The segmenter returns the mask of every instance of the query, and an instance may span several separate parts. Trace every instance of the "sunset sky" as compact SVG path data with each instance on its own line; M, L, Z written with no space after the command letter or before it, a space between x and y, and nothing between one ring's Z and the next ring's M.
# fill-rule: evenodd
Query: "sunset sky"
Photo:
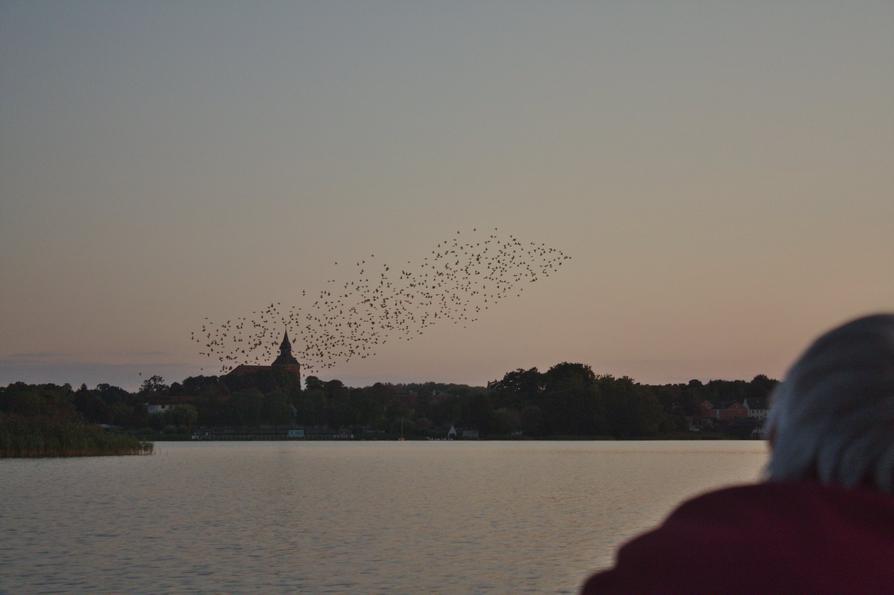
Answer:
M225 319L321 286L334 275L333 262L375 253L383 262L419 259L455 231L498 226L526 241L544 242L574 256L560 272L490 312L472 327L437 326L414 342L385 346L376 357L339 366L320 375L353 384L431 380L482 384L516 368L580 360L599 373L626 374L646 383L781 374L810 338L836 323L871 311L894 310L894 7L892 2L329 2L57 2L0 0L0 385L14 381L138 385L141 372L179 380L207 365L188 336L206 316Z

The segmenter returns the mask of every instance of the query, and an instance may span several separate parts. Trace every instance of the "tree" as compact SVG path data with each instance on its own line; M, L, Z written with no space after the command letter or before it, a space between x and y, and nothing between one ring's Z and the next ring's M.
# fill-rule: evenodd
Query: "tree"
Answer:
M159 375L153 375L143 381L139 393L142 395L157 395L166 393L170 388L164 383L164 378Z
M543 390L543 376L535 366L527 370L519 369L506 373L501 380L488 383L488 391L493 394L499 404L520 408L526 403L534 403Z
M543 375L545 383L546 390L550 389L551 385L567 385L572 384L578 386L588 386L595 381L595 375L589 365L578 363L563 362L552 367Z
M264 401L264 417L267 423L275 425L286 425L290 423L292 415L292 408L286 395L281 391L276 391L265 396Z
M664 411L656 396L646 388L636 384L628 376L617 379L606 375L597 380L604 409L604 413L608 431L617 438L643 437L656 434L664 420Z
M521 426L523 433L529 436L541 436L544 430L543 415L541 408L535 405L528 405L521 411Z
M775 387L779 382L771 379L765 375L761 374L754 377L750 382L746 390L747 398L754 401L753 405L759 403L764 404Z
M590 367L583 364L565 362L552 367L544 375L545 387L541 402L546 418L548 432L552 434L575 435L593 435L597 433L596 420L598 416L596 393L594 389L595 376Z
M509 435L521 430L521 415L516 409L506 408L501 408L494 411L493 420L493 433L500 435Z
M300 397L295 400L296 416L296 422L307 425L324 425L326 422L326 417L327 401L325 391L321 386L312 385L312 388L306 389L302 392Z
M257 389L249 389L234 393L229 403L230 413L229 417L232 424L240 426L256 426L260 424L263 416L264 404L264 395Z
M317 376L310 375L305 378L305 390L315 390L319 389L321 390L325 388L324 384Z
M164 414L164 420L167 424L190 430L194 427L198 419L198 411L193 405L181 404L173 407Z

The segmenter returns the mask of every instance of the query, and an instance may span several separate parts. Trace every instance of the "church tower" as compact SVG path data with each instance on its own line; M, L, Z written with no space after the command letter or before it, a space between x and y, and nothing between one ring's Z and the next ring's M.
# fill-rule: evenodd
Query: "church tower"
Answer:
M285 368L292 372L300 378L300 364L292 354L292 347L286 330L282 341L279 348L280 353L273 363L272 365Z

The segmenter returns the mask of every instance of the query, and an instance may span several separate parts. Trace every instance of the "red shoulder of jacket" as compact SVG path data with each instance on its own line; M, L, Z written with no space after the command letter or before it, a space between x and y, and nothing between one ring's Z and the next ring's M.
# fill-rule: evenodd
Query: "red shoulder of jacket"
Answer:
M619 549L615 568L594 575L584 586L583 593L637 592L641 593L806 591L825 592L861 590L865 592L883 591L881 585L894 585L894 497L871 489L849 489L823 486L810 482L795 483L767 483L729 488L708 493L683 503L656 529L637 537Z

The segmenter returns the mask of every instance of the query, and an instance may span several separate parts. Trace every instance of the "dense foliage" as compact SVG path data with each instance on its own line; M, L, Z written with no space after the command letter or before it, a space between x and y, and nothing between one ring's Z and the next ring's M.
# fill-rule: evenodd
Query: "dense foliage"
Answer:
M542 373L535 368L514 370L484 387L440 383L378 384L361 388L348 387L338 380L325 381L309 375L302 390L293 374L273 368L244 376L197 376L168 386L160 376L147 379L136 394L103 383L94 389L14 384L0 391L0 410L6 416L2 424L13 428L12 416L49 415L46 394L55 393L51 414L125 428L135 433L184 435L199 427L275 427L294 426L349 430L354 436L385 437L403 434L409 437L445 437L450 427L478 430L482 437L520 437L537 438L582 437L626 438L719 436L748 437L760 421L740 418L730 423L707 423L694 428L693 419L704 418L706 404L718 408L746 400L764 407L775 382L762 375L748 381L691 381L683 384L643 385L629 378L595 374L589 366L577 363L561 363Z
M151 444L143 443L129 434L107 430L95 424L85 423L83 415L78 411L76 395L69 386L39 385L28 385L17 383L0 389L0 457L84 456L95 455L140 454L151 452Z

